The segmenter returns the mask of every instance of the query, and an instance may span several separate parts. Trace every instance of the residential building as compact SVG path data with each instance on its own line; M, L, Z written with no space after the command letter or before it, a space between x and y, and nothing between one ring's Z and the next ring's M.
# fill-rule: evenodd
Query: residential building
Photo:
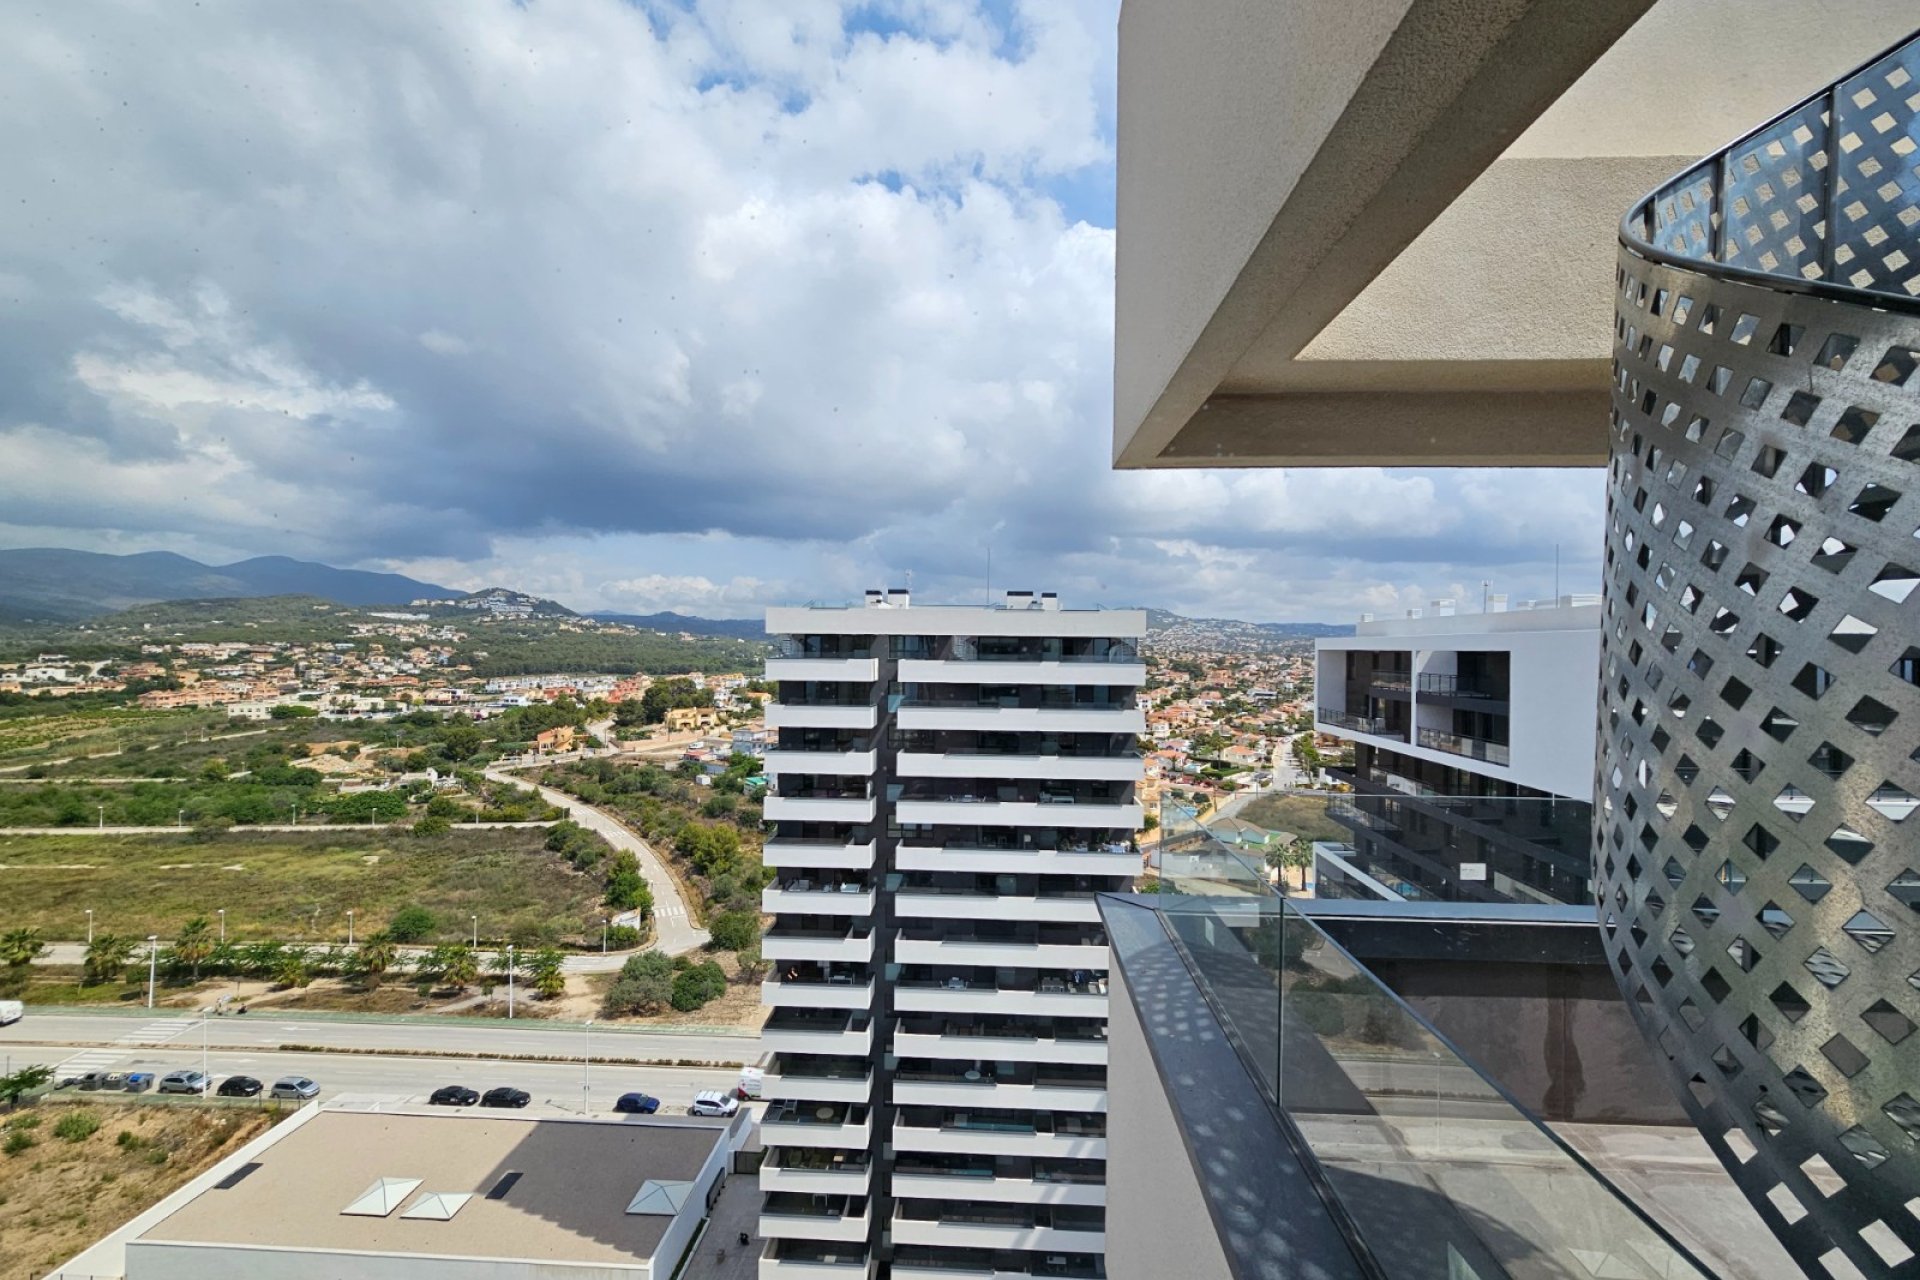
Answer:
M763 1278L945 1274L1098 1275L1105 1247L1107 947L1094 896L1130 887L1138 870L1139 688L1144 611L1062 610L1054 597L1011 592L1001 607L919 606L902 592L870 593L863 607L770 609L778 653L767 664L779 696L767 707L770 840L764 909L776 918L761 944L773 972L762 988L767 1003L763 1189Z
M667 709L665 713L664 724L667 733L696 732L717 727L720 714L712 707L683 707Z
M1348 841L1314 843L1318 896L1375 896L1384 898L1592 903L1590 838L1593 743L1583 726L1597 692L1601 613L1598 597L1570 597L1510 610L1496 597L1490 612L1458 615L1447 601L1403 619L1362 619L1353 636L1317 639L1315 730L1353 743L1352 794L1332 806L1331 815L1353 833Z
M1595 701L1567 729L1594 731L1593 908L1607 963L1673 1094L1763 1223L1810 1275L1906 1276L1920 1253L1919 1077L1905 1043L1920 1020L1909 975L1920 970L1911 820L1920 786L1909 725L1920 716L1913 531L1920 523L1920 335L1915 11L1907 0L1857 0L1813 6L1758 0L1334 3L1188 5L1142 0L1121 10L1114 454L1119 466L1572 465L1607 467L1599 678ZM1424 761L1412 698L1405 706L1337 705L1408 729L1403 755ZM1162 1247L1159 1215L1109 1256L1149 1259ZM1604 1274L1585 1244L1528 1266ZM1480 1215L1499 1228L1532 1226L1519 1205ZM1382 917L1436 904L1379 902ZM1434 1265L1487 1274L1467 1256Z

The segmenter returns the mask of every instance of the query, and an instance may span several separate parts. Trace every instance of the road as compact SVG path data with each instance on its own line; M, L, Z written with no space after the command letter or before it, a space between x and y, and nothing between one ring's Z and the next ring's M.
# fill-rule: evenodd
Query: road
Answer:
M435 1024L431 1019L361 1022L240 1017L150 1016L144 1010L135 1015L34 1015L0 1030L0 1060L17 1067L44 1061L64 1076L90 1071L168 1070L201 1066L203 1052L212 1075L248 1074L265 1080L288 1074L308 1075L323 1085L322 1099L346 1102L416 1102L442 1084L459 1083L482 1089L509 1083L563 1107L580 1109L583 1056L587 1057L592 1106L608 1108L618 1093L637 1089L659 1096L669 1108L684 1107L698 1089L727 1088L738 1078L736 1065L760 1058L758 1036L701 1035L554 1024ZM615 1065L607 1059L724 1063L719 1068ZM538 1057L559 1061L506 1060Z
M576 822L606 838L615 848L633 852L653 897L657 948L671 956L702 948L709 941L709 931L694 925L679 885L650 846L627 827L603 811L561 791L535 784L496 767L485 770L485 776L495 782L534 787L547 802L563 809Z

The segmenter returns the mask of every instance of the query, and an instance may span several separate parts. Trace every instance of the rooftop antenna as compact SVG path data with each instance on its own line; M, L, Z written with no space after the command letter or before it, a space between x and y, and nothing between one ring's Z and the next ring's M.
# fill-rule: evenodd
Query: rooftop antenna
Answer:
M1489 580L1482 580L1482 613L1485 614L1488 610L1488 595L1491 585Z
M990 608L992 604L991 572L993 544L991 540L987 543L986 558L985 604Z
M1554 545L1554 599L1557 604L1560 597L1560 546L1557 541Z

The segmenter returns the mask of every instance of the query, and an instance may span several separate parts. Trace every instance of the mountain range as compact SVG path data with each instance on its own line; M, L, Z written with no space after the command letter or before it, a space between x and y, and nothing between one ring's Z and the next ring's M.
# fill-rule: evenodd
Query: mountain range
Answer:
M168 551L115 555L56 548L0 549L0 622L70 622L139 605L173 600L300 595L317 597L348 605L404 604L414 598L459 599L468 593L395 574L344 569L278 556L257 557L225 565L208 565Z

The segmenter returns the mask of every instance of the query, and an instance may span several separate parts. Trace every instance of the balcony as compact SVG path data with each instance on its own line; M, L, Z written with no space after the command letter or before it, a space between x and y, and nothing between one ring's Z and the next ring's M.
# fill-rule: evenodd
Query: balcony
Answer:
M863 825L873 822L876 812L876 802L869 783L802 782L797 775L788 775L791 780L764 798L764 818L769 821L836 823Z
M762 890L762 911L769 914L792 914L830 916L870 916L876 904L875 887L864 879L814 879L810 877L779 878Z
M832 870L869 870L875 865L876 843L872 838L795 837L776 835L763 847L762 862L768 867Z
M1024 655L1008 655L967 659L927 660L923 659L901 660L898 678L904 682L934 684L992 684L1067 686L1136 686L1146 683L1146 668L1139 660L1063 659Z
M1060 888L1041 878L1037 892L999 892L992 888L928 882L923 872L905 877L894 896L894 909L900 918L961 919L1008 921L1091 922L1098 921L1097 894L1112 890L1102 887Z
M790 1240L769 1240L758 1261L757 1280L866 1280L873 1270L865 1249L862 1245Z
M1101 1256L1081 1254L1027 1254L979 1249L954 1249L923 1245L898 1245L892 1264L894 1275L913 1280L1027 1280L1031 1277L1049 1277L1058 1280L1103 1280L1108 1275Z
M867 1010L872 1007L874 984L872 977L845 973L836 973L829 976L815 975L800 978L788 979L777 974L768 977L761 983L761 1003L770 1007L851 1010Z
M777 656L766 659L766 679L770 681L832 681L850 683L872 683L879 678L879 662L874 657L788 657Z
M1010 695L1005 697L939 698L911 697L901 700L895 716L901 730L940 730L1002 732L1043 732L1128 733L1137 735L1145 732L1145 713L1127 699L1099 699L1079 700Z
M909 825L993 825L997 826L1137 829L1144 821L1144 811L1138 803L1095 800L1081 801L1068 796L1049 799L1003 800L975 794L920 799L902 798L896 804L897 821Z
M1357 733L1389 740L1405 742L1407 738L1405 730L1391 727L1385 719L1359 715L1316 707L1315 713L1316 727L1331 732Z
M769 1239L795 1239L853 1243L866 1241L870 1224L869 1203L865 1197L779 1191L769 1191L763 1198L759 1222L760 1235Z
M870 1053L873 1042L873 1019L863 1010L810 1009L784 1006L775 1009L762 1027L760 1040L763 1050L780 1053L862 1056Z
M828 746L817 749L782 746L767 750L764 759L764 772L770 776L800 774L819 775L870 776L876 767L876 753L871 745L850 747Z
M1369 679L1367 688L1370 695L1375 697L1400 701L1411 701L1414 684L1413 677L1407 673L1385 672L1375 672Z
M801 1101L786 1101L769 1106L761 1121L763 1142L768 1148L782 1147L866 1150L872 1137L868 1107L856 1104Z
M1504 703L1510 699L1510 689L1506 681L1484 676L1431 673L1419 675L1419 692L1423 700L1443 700L1467 703L1493 702Z
M1510 752L1507 744L1421 727L1418 733L1418 746L1503 767L1510 764Z
M899 1110L891 1133L895 1151L996 1155L1074 1159L1104 1159L1107 1153L1105 1116L1079 1117L1065 1114L910 1107Z
M1108 1060L1105 1025L1069 1026L1010 1020L985 1022L963 1015L949 1016L908 1014L899 1019L891 1043L895 1056L973 1062L1039 1063L1104 1066Z
M1094 1161L1053 1161L960 1154L909 1152L897 1155L889 1185L896 1199L1101 1207L1107 1202L1105 1164Z
M952 975L940 977L903 974L895 983L894 1007L900 1011L938 1013L990 1013L1039 1016L1104 1016L1107 1010L1106 978L1096 975L1048 975L1024 984L999 985L993 980Z
M775 702L766 707L766 726L771 730L802 728L860 730L871 731L878 725L878 706L871 701Z
M771 1152L761 1165L759 1179L762 1191L851 1196L868 1194L872 1183L872 1167L866 1153L804 1148L788 1148Z
M859 964L871 963L874 955L874 935L870 926L841 923L806 924L792 917L783 917L762 936L762 955L769 962L802 961Z
M940 751L902 750L896 758L896 774L903 778L982 778L1016 780L1042 779L1047 780L1137 781L1144 776L1144 762L1137 750L1105 754L1000 752L984 748L951 748Z
M1105 1249L1103 1211L1096 1207L953 1203L945 1204L916 1200L898 1203L892 1223L892 1238L898 1246L938 1246L951 1248L1076 1253L1099 1253Z
M1106 841L1076 846L1010 848L975 846L963 843L935 844L916 843L897 846L896 865L904 871L1133 877L1141 871L1141 855L1126 842Z
M1107 971L1110 954L1103 929L1096 926L1031 924L981 930L957 924L947 926L905 924L895 939L894 958L898 963L991 966Z
M1001 1062L908 1059L897 1070L893 1086L893 1101L898 1105L921 1105L941 1108L1105 1112L1109 1102L1104 1068L1055 1064L1014 1064Z

